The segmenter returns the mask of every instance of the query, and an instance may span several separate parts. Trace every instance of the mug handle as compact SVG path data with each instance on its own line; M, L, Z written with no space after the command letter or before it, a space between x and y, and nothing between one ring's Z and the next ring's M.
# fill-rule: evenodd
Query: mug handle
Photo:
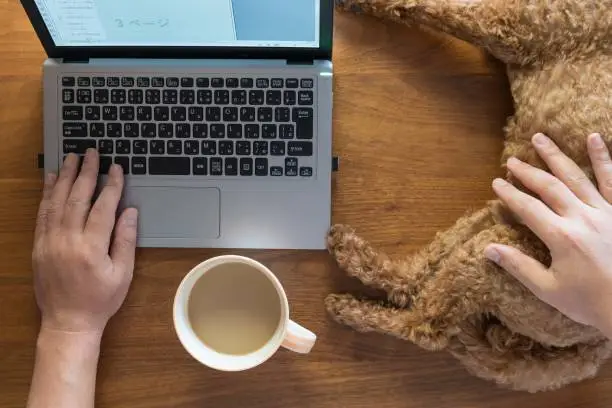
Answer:
M282 343L283 347L296 353L305 354L309 353L312 349L316 341L317 337L314 333L294 322L289 320L285 337Z

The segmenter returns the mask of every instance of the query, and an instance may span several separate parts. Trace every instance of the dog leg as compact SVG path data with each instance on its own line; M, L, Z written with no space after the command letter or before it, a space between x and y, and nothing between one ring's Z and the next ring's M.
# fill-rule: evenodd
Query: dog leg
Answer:
M447 346L451 333L436 332L427 324L418 324L419 316L409 310L386 306L378 302L366 300L359 300L350 295L329 295L326 300L326 307L329 313L338 323L346 325L360 332L375 332L393 336L405 340L410 341L427 350L441 350Z

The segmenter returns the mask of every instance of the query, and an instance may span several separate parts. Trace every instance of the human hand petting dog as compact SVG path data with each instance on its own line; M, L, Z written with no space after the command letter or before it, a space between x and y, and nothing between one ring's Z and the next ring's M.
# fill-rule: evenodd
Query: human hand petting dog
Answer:
M533 167L514 158L508 160L507 167L520 182L540 198L535 198L522 192L504 180L495 180L493 186L497 196L548 246L553 261L549 268L511 247L494 244L486 248L485 255L518 279L539 298L577 322L595 327L603 332L607 337L612 338L612 162L609 151L600 135L595 134L588 137L588 151L599 187L594 186L581 169L570 159L546 136L539 134L533 137L533 145L554 175Z
M36 298L42 317L37 346L36 361L28 405L29 408L53 407L94 407L95 380L101 338L108 321L118 310L126 297L133 275L137 230L137 210L127 208L117 220L117 210L123 189L124 179L121 167L115 164L111 167L107 181L96 201L92 202L98 179L99 155L91 148L84 157L82 168L78 172L79 160L75 154L68 155L58 175L49 174L46 178L36 226L33 252L34 286Z

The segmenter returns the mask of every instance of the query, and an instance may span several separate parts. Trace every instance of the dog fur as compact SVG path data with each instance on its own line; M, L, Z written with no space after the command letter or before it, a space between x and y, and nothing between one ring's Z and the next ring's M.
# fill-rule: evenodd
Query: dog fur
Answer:
M514 246L548 266L551 261L548 249L531 231L519 223L499 201L493 199L487 207L467 215L446 231L439 233L429 245L406 259L392 259L376 250L349 226L333 225L328 236L328 248L341 268L367 285L385 291L388 296L385 302L357 298L348 294L332 294L326 298L326 308L336 321L362 332L372 331L399 337L428 350L446 350L459 360L472 374L511 389L532 392L551 390L595 376L612 351L612 343L596 329L576 323L537 298L509 274L484 258L483 251L489 243L500 243ZM338 9L362 12L387 20L436 29L481 47L506 64L516 110L506 126L502 164L511 156L548 171L532 147L531 138L537 131L546 134L595 181L586 147L586 138L590 133L599 132L609 146L612 138L612 0L336 0ZM526 190L508 173L505 177L520 189Z

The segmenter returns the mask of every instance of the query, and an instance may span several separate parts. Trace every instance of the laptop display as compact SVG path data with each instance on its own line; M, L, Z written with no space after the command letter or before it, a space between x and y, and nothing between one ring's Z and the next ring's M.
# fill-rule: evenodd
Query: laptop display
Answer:
M56 45L62 47L137 47L141 46L190 47L251 47L318 48L320 44L320 0L106 0L35 0L36 5Z

